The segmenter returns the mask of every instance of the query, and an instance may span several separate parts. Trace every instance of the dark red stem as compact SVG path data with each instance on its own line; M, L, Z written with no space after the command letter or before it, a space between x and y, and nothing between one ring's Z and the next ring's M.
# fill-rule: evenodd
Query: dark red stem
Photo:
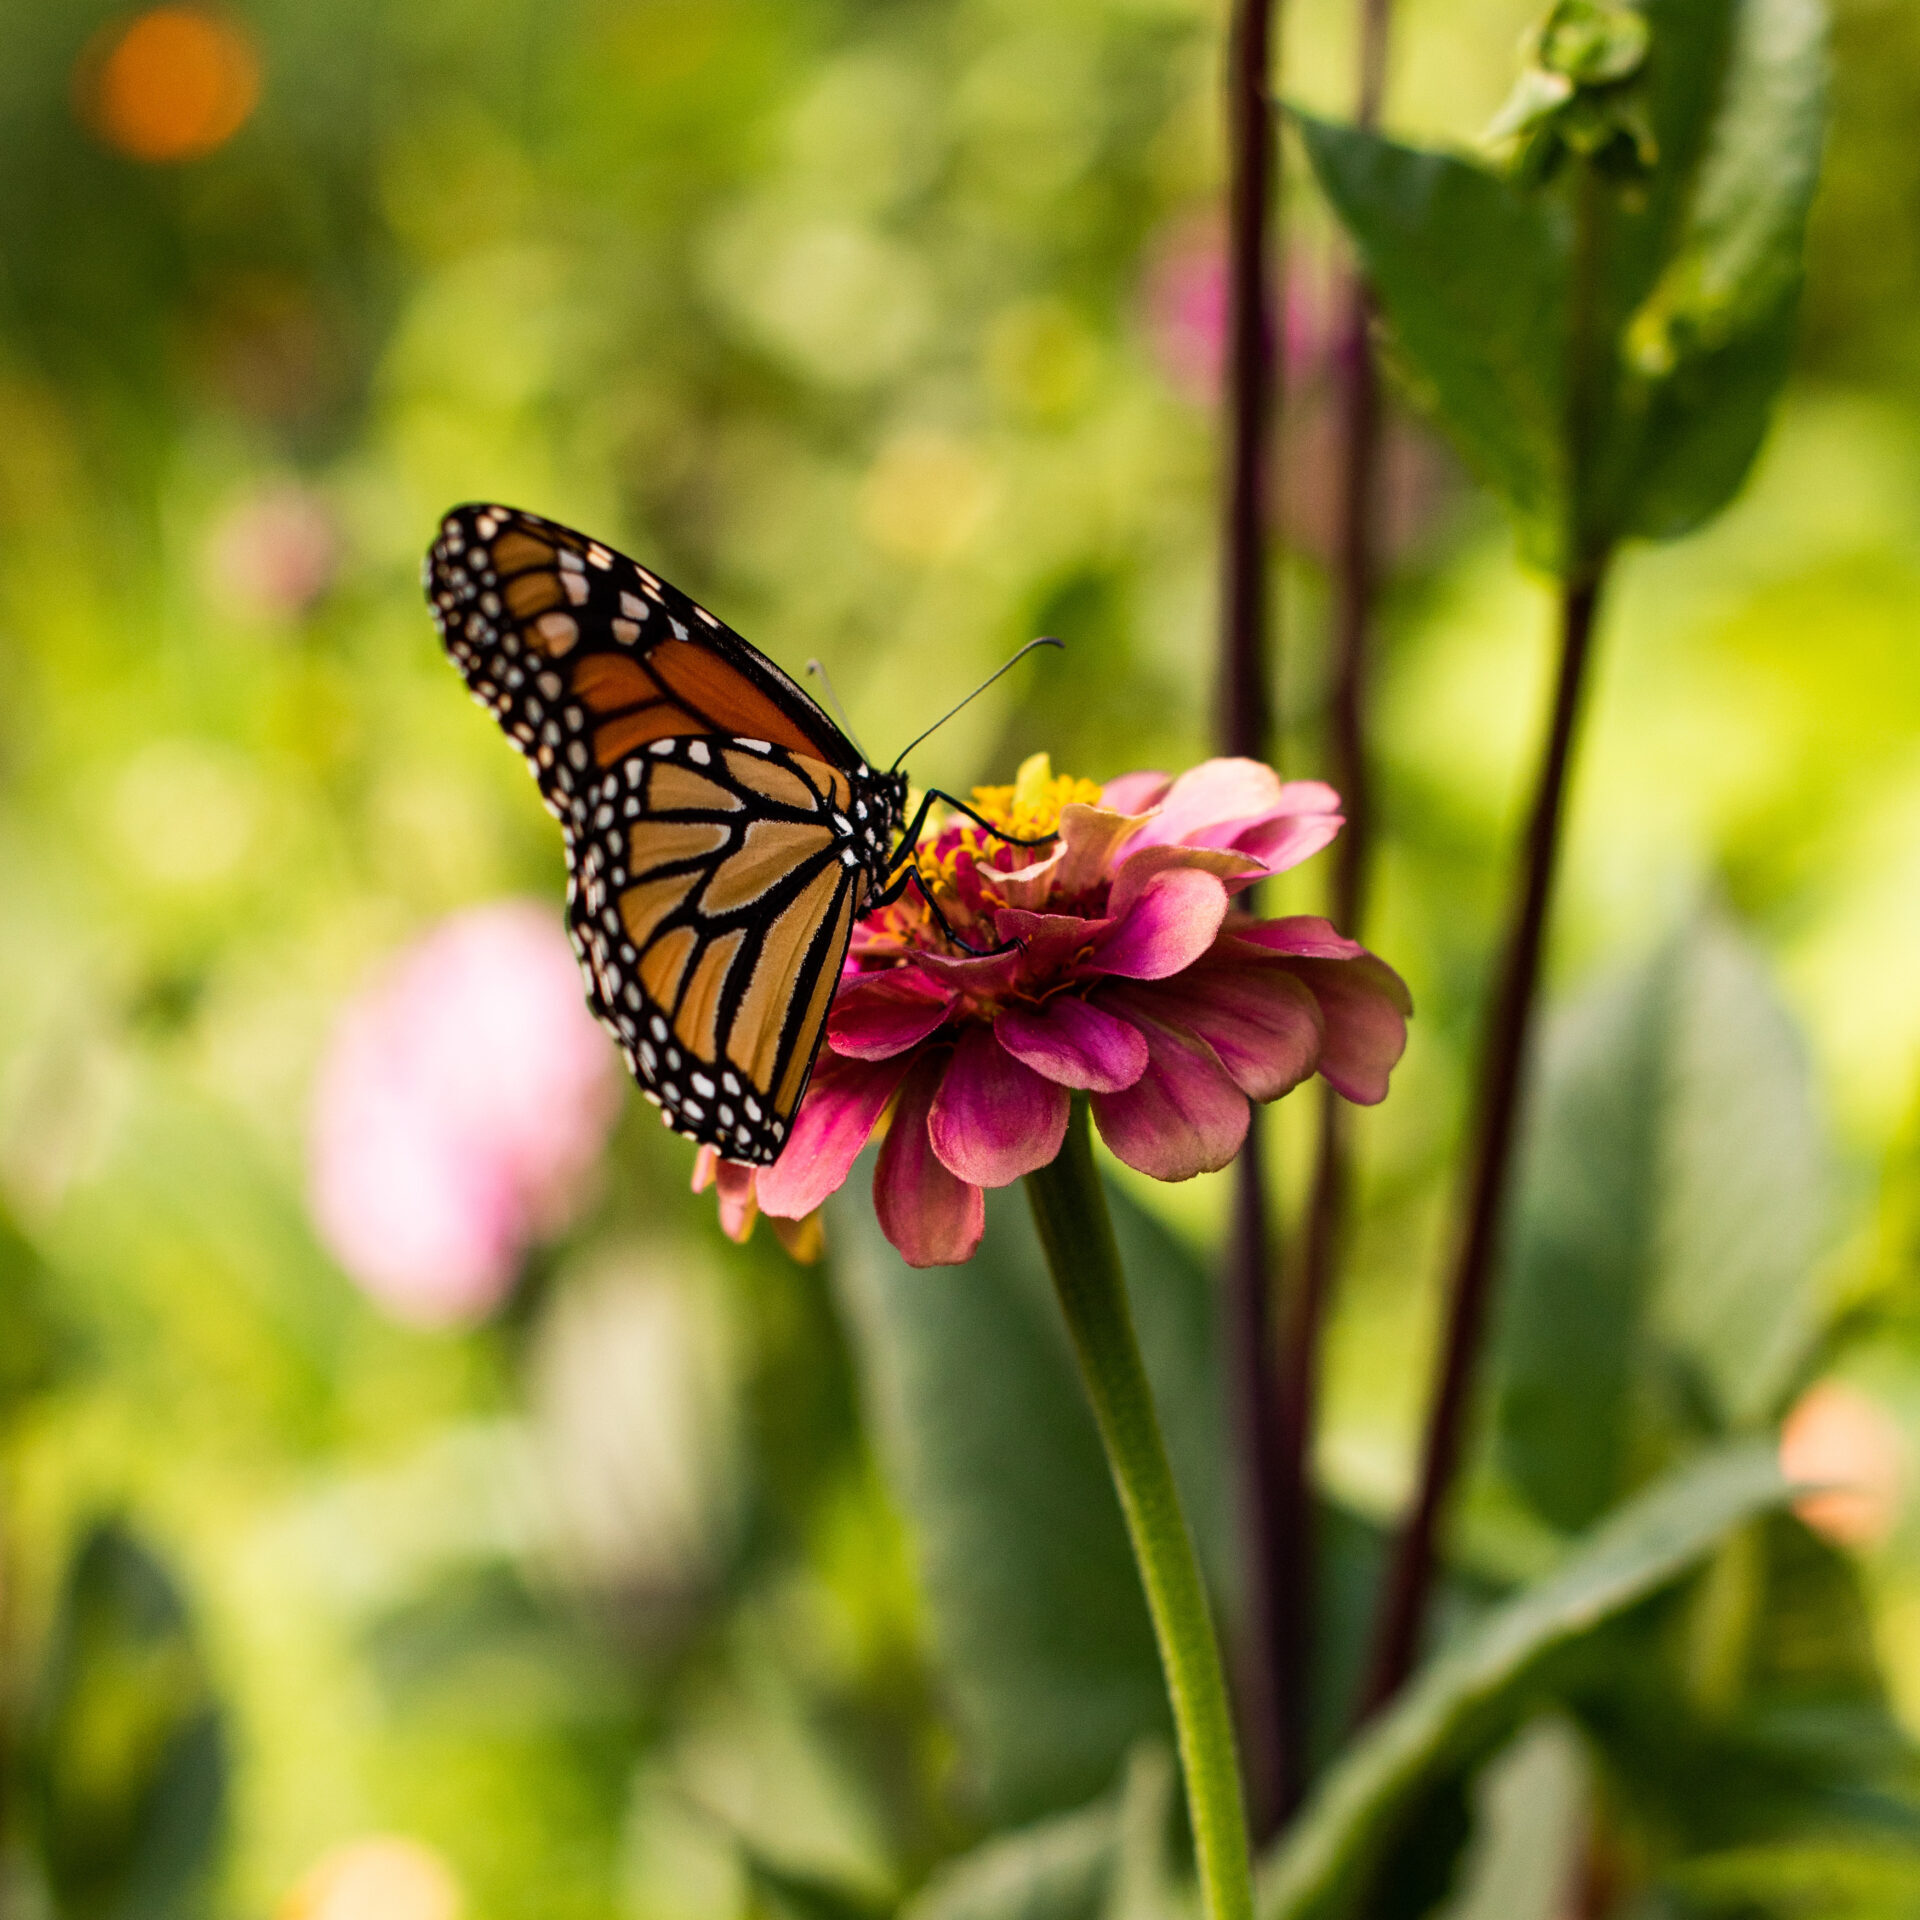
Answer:
M1357 270L1347 276L1336 346L1341 462L1335 541L1335 596L1327 742L1330 779L1342 796L1346 825L1333 850L1330 909L1336 927L1350 937L1361 936L1375 819L1367 745L1372 617L1379 560L1381 417L1379 378L1371 347L1373 302ZM1316 1667L1318 1560L1312 1453L1317 1426L1322 1335L1341 1257L1350 1183L1346 1108L1336 1093L1322 1087L1315 1170L1298 1275L1285 1305L1281 1335L1279 1556L1294 1571L1277 1651L1281 1697L1306 1701ZM1363 127L1377 123L1384 87L1391 0L1362 0L1356 118Z
M1270 88L1274 0L1236 0L1226 57L1229 164L1228 333L1223 401L1226 447L1222 534L1222 643L1219 682L1219 736L1225 753L1269 760L1275 735L1266 535L1278 385L1269 214L1277 169ZM1276 1690L1279 1609L1293 1574L1276 1556L1277 1416L1272 1319L1272 1245L1257 1110L1240 1160L1223 1311L1238 1463L1248 1610L1236 1664L1250 1827L1256 1842L1271 1836L1298 1765L1298 1742L1289 1736L1287 1706Z
M1364 1716L1387 1702L1405 1682L1418 1657L1435 1579L1438 1534L1460 1463L1471 1395L1483 1342L1517 1133L1520 1099L1564 814L1568 775L1591 651L1603 569L1562 589L1560 658L1552 719L1528 825L1518 902L1508 938L1476 1096L1466 1209L1450 1284L1441 1373L1427 1424L1417 1495L1398 1538L1384 1593L1362 1706Z

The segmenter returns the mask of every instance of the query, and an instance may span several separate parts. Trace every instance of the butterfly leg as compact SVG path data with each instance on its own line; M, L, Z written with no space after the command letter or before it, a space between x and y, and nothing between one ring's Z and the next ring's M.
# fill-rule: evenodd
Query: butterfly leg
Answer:
M971 957L990 957L1013 950L1019 943L1015 940L1004 940L989 948L977 948L959 936L947 920L916 862L909 860L885 889L868 901L865 911L872 911L890 904L899 899L910 884L916 887L939 928L948 941Z
M942 802L967 817L1006 844L1023 847L1037 847L1050 844L1059 836L1053 832L1034 838L1024 838L1008 834L965 803L942 790L929 789L924 794L914 820L902 838L908 845L916 841L934 802Z

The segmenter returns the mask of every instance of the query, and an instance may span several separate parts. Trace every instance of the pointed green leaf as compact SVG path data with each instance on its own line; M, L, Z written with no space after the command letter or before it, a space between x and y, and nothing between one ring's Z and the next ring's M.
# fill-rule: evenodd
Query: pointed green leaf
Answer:
M1501 1737L1528 1704L1528 1682L1548 1655L1580 1638L1677 1578L1740 1522L1782 1503L1788 1493L1771 1448L1751 1443L1725 1447L1669 1476L1622 1508L1576 1548L1554 1574L1493 1610L1457 1644L1438 1655L1326 1775L1299 1820L1265 1862L1260 1895L1261 1920L1299 1920L1330 1911L1346 1895L1421 1789Z
M1390 323L1395 351L1412 386L1471 468L1506 499L1527 557L1562 576L1592 566L1624 536L1671 538L1693 529L1731 499L1751 465L1790 359L1807 211L1817 177L1825 112L1825 20L1817 0L1645 0L1651 43L1644 74L1645 165L1620 182L1564 162L1543 180L1300 116L1303 135L1321 185L1358 248ZM1521 118L1561 110L1570 82L1536 74L1517 98Z
M1297 119L1318 179L1359 250L1391 322L1399 364L1471 470L1508 500L1528 555L1550 570L1562 565L1568 488L1565 436L1570 227L1561 208L1465 158L1414 149L1373 133L1300 114Z

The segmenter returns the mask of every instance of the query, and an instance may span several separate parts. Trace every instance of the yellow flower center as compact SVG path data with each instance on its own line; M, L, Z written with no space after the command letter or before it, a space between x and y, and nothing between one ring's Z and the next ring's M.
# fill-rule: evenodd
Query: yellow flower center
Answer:
M1013 785L974 787L970 800L978 813L1002 831L1017 839L1035 839L1056 832L1062 811L1069 804L1099 805L1102 791L1097 783L1073 776L1053 774L1049 754L1040 751L1022 762Z

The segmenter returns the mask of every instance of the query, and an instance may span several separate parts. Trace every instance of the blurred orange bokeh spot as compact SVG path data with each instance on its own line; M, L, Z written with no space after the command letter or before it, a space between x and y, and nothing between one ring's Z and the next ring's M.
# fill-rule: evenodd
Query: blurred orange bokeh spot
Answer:
M457 1881L440 1855L419 1841L396 1835L376 1835L345 1843L323 1858L282 1903L275 1920L458 1920L463 1904Z
M76 75L76 93L82 118L104 142L132 158L149 163L177 162L209 154L227 142L248 120L260 96L260 66L252 41L235 23L199 7L158 6L105 30L83 53Z
M1907 1478L1906 1447L1900 1427L1882 1404L1842 1380L1819 1380L1802 1395L1784 1421L1779 1444L1780 1468L1787 1479L1819 1488L1795 1501L1794 1512L1813 1530L1842 1546L1872 1547L1886 1540L1898 1522Z

